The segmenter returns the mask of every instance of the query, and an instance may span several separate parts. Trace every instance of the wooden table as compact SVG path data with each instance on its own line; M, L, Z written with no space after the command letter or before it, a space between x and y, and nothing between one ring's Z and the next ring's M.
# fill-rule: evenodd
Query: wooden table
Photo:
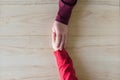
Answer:
M51 30L52 24L54 21L58 8L58 0L0 0L0 80L59 80L59 77L56 64L55 59L52 52L53 52L51 45ZM120 80L120 26L119 22L120 17L119 10L119 0L79 0L73 11L69 26L68 38L67 45L67 49L70 54L70 55L73 60L77 75L79 79L80 80Z

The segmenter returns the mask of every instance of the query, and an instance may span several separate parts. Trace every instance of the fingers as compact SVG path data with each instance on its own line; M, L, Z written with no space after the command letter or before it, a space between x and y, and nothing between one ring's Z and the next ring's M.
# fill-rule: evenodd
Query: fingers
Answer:
M56 33L54 32L52 32L52 46L54 50L57 50L57 46L56 48L55 43Z
M65 34L64 44L64 48L66 48L67 36L67 34Z
M59 48L61 43L62 35L58 33L57 35L56 33L56 47Z
M54 44L56 35L55 32L52 32L52 44Z
M52 32L52 46L54 49L54 32Z
M64 46L65 40L65 35L62 35L62 37L59 49L62 50Z
M65 42L65 40L66 36L64 34L58 35L54 32L52 32L52 46L54 50L62 50L64 46Z
M62 48L64 41L63 43L62 39L62 35L59 35L54 32L52 32L52 46L54 50L62 50ZM62 43L61 42L62 40ZM61 47L60 48L60 46L61 46Z
M54 50L54 47L56 35L54 28L52 28L52 46Z

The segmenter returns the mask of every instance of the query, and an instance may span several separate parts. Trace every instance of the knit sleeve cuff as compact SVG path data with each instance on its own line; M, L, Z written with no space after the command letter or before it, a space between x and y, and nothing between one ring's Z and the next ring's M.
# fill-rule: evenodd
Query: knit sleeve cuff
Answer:
M59 9L55 20L64 24L68 25L69 21L72 12L72 10L77 1L77 0L71 0L70 2L69 0L61 0L59 1ZM72 1L72 2L71 2Z

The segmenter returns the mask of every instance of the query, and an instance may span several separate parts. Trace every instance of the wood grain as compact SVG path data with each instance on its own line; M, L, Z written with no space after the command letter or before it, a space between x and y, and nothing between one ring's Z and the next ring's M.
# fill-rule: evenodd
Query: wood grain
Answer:
M51 27L58 9L58 0L0 0L0 80L60 80L59 77L57 68L51 45ZM120 25L119 20L120 22L119 7L119 0L79 0L73 11L69 26L67 45L67 49L70 55L73 60L75 69L79 80L120 80Z

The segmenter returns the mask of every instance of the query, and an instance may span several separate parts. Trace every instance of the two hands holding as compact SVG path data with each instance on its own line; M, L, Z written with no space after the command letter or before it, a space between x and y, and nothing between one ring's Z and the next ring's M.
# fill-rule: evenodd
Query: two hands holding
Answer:
M72 10L73 6L75 5L77 0L59 0L59 9L58 14L56 18L56 21L54 21L52 29L52 46L54 50L54 53L58 67L60 75L60 79L63 80L78 80L76 76L75 71L73 67L72 59L70 57L67 51L63 48L65 48L66 41L67 39L68 25L67 27L69 20Z
M67 38L67 34L68 28L67 30L68 26L60 22L56 21L53 23L52 32L52 46L54 50L54 51L61 50L64 48L65 48L65 46Z
M54 50L54 53L58 67L60 78L60 80L78 80L78 78L76 76L75 69L74 69L72 60L67 51L64 49L65 47L67 35L67 30L68 26L60 22L55 21L52 28L52 46Z

